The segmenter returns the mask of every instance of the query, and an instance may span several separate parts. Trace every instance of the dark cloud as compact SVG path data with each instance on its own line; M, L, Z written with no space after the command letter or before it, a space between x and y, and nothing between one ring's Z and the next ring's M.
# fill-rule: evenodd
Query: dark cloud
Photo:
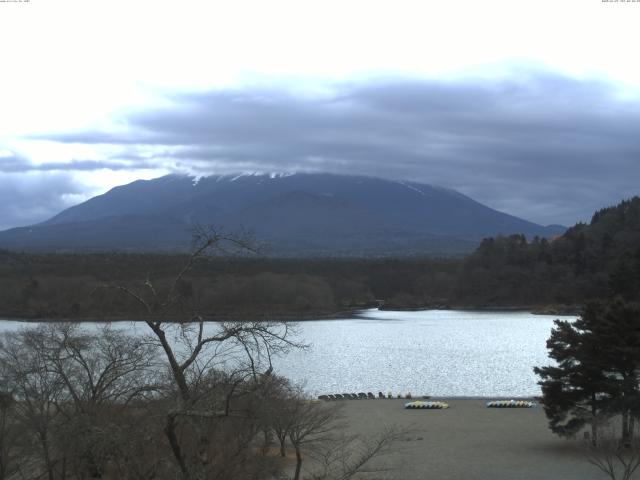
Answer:
M65 171L64 164L49 164L45 166L33 164L23 157L3 148L0 158L0 230L14 227L31 225L45 220L65 209L82 200L84 196L84 186L74 180L72 175ZM87 170L89 165L84 162L71 162Z
M542 223L571 223L589 218L593 210L638 193L637 180L640 176L640 103L637 98L622 98L610 84L597 81L583 81L544 72L517 72L501 80L467 80L447 81L412 79L390 79L339 84L321 95L294 94L285 89L265 88L229 89L179 95L170 99L173 106L129 113L121 119L124 135L101 132L70 133L47 138L63 142L129 144L139 152L144 144L162 152L155 164L202 174L252 170L261 171L322 171L385 176L437 184L457 189L490 206ZM148 157L128 156L131 169L150 164Z
M97 161L91 160L75 160L68 162L52 162L36 164L9 150L0 149L0 208L0 230L14 227L31 225L48 219L65 209L84 200L87 194L86 187L74 179L73 172L90 171L103 169L116 170L129 170L135 164L136 169L155 168L153 163L145 163L142 159Z
M25 226L40 222L49 218L79 201L83 193L83 186L74 181L70 175L65 173L33 172L29 173L12 174L0 173L0 230L18 226Z
M50 162L37 164L33 163L22 157L15 155L0 157L0 173L52 172L65 171L65 172L80 171L91 171L103 169L116 170L129 170L135 167L137 169L151 169L156 168L157 164L139 159L134 161L92 160L73 160L66 162Z

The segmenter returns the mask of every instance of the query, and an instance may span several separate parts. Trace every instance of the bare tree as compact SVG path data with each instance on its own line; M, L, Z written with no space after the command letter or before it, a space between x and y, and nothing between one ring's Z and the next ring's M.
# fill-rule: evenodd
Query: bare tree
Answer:
M628 437L621 438L611 422L600 427L600 431L597 444L590 444L587 456L587 460L605 474L612 480L630 480L633 476L640 466L640 439L630 431Z
M31 458L31 470L42 470L41 474L52 480L56 479L56 469L59 465L60 457L55 449L54 434L61 415L58 406L64 395L64 385L61 378L51 369L46 357L38 347L39 342L37 332L26 330L7 334L0 345L0 370L3 382L16 401L13 409L16 420L22 428L30 432L33 436L35 448L22 450L21 455L25 458Z
M15 400L11 394L0 390L0 480L11 478L13 474L19 470L20 466L20 458L18 444L22 436L14 417L14 410L16 406Z
M237 253L243 254L256 252L251 240L245 236L226 233L220 229L198 227L195 232L192 252L167 289L160 290L149 277L137 288L120 285L116 288L135 300L144 310L146 324L151 332L151 337L163 352L175 391L175 405L167 413L164 431L183 478L190 480L203 479L210 474L212 453L207 431L212 421L238 416L245 417L253 415L244 408L236 409L232 400L248 396L264 387L263 374L272 370L271 357L299 345L292 341L293 328L289 323L264 321L207 323L198 312L193 312L185 323L178 324L166 321L179 305L184 305L184 293L180 287L189 271L212 253L226 255ZM220 395L220 384L212 388L210 377L207 390L200 387L208 372L218 369L232 372L225 378L224 394ZM186 451L178 431L187 427L198 440L195 452Z
M391 427L385 427L381 433L370 438L366 438L361 435L348 433L348 425L343 420L342 412L343 404L337 403L329 404L306 398L300 390L290 390L288 397L282 400L280 412L273 415L273 427L281 443L281 453L284 452L283 434L286 434L296 454L296 462L293 480L300 480L305 456L309 458L307 475L315 480L347 480L362 472L380 472L388 470L385 465L374 464L373 460L384 456L391 452L394 442L410 432Z
M366 438L361 435L342 435L325 444L323 448L312 450L312 456L314 460L315 470L310 477L314 480L348 480L361 473L369 474L386 472L392 469L389 465L380 462L384 457L394 452L395 443L411 432L410 431L387 426L378 434L370 438Z
M116 446L122 417L130 413L129 403L142 398L155 387L153 380L154 349L140 340L106 326L96 332L91 333L75 325L54 323L10 334L5 337L0 349L0 363L2 378L16 398L13 418L39 443L39 462L31 462L32 468L41 463L50 479L70 476L100 478L117 451ZM22 457L31 456L30 452L22 451Z
M40 329L40 348L50 366L61 378L75 410L80 413L91 414L105 405L125 406L134 399L149 392L155 391L159 387L154 383L156 369L159 365L155 348L139 338L128 335L107 323L96 332L84 332L77 324L57 323L48 325Z
M50 324L40 330L40 348L52 370L61 378L65 387L65 401L57 406L65 418L58 432L66 436L64 457L69 467L76 472L87 472L93 478L101 478L109 462L116 453L120 427L119 419L129 414L129 404L134 400L138 400L159 389L154 367L157 366L155 348L135 337L130 336L106 324L96 332L88 333L74 324Z
M275 376L272 376L273 387L262 403L263 429L267 430L277 438L280 457L285 458L286 454L287 439L296 419L296 412L300 395L299 389L294 388L287 379Z
M302 453L305 448L310 449L314 446L323 443L330 442L335 431L339 427L338 423L341 404L328 404L306 399L300 395L289 399L288 413L290 420L287 427L289 439L295 451L296 457L296 466L293 480L299 480L301 471L303 458Z

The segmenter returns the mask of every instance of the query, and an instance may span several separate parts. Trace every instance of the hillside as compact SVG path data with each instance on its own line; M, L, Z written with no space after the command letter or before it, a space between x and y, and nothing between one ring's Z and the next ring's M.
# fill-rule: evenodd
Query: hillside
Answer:
M546 227L491 209L456 191L424 184L367 177L320 174L269 175L246 174L233 176L210 176L196 180L192 177L172 175L148 181L138 181L119 187L64 211L42 224L0 232L0 247L9 249L88 250L181 250L189 245L191 228L195 223L223 225L230 230L242 228L251 230L259 240L270 245L270 253L277 255L372 255L459 254L471 252L483 237L518 233L528 236L550 237L565 230L561 226Z
M474 253L465 260L460 276L456 297L467 303L499 305L528 304L572 304L581 303L588 299L601 298L611 294L621 295L630 300L640 298L640 197L634 197L615 206L602 209L594 214L589 224L580 223L570 228L561 236L550 242L544 239L527 242L522 236L513 236L485 239Z

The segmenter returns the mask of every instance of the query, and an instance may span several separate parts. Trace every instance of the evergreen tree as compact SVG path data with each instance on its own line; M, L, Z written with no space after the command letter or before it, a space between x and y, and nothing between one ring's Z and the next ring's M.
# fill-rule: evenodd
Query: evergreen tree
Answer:
M547 343L550 357L557 362L557 366L534 367L535 373L541 377L540 384L542 388L544 409L552 431L561 436L572 436L588 424L591 428L593 442L597 443L597 425L605 409L608 389L607 379L600 367L600 346L590 331L590 327L586 321L587 311L598 307L593 303L587 307L582 318L574 322L555 320L555 326Z
M638 248L635 253L626 253L619 258L614 268L609 277L609 286L614 295L620 295L626 300L630 301L638 298L640 291L640 248Z
M637 304L625 302L618 298L609 302L599 311L590 312L595 316L589 320L594 326L593 333L602 346L601 357L602 367L609 380L611 398L607 407L612 414L620 414L622 421L622 438L625 443L629 443L633 434L635 418L640 414L640 308Z
M547 343L550 357L557 361L557 366L536 367L534 371L540 376L546 414L552 431L562 436L573 435L587 424L591 425L593 442L597 443L597 425L602 419L619 414L622 420L622 438L625 443L630 441L633 430L634 419L640 415L640 308L636 305L617 299L604 302L594 302L587 305L581 317L574 322L556 320L551 336Z

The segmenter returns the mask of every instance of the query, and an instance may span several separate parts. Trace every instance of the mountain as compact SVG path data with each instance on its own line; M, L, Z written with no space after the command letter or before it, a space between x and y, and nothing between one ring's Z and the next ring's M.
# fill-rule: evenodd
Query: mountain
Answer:
M271 245L271 253L278 255L302 255L457 254L472 251L482 238L502 234L522 233L528 236L548 237L564 232L561 226L543 226L491 209L454 190L406 181L395 181L371 177L324 174L242 174L199 178L171 175L147 181L141 180L122 186L68 209L40 224L0 232L0 247L16 249L109 249L162 250L183 248L189 245L191 226L195 224L223 225L228 231L243 227L252 230L258 239Z

